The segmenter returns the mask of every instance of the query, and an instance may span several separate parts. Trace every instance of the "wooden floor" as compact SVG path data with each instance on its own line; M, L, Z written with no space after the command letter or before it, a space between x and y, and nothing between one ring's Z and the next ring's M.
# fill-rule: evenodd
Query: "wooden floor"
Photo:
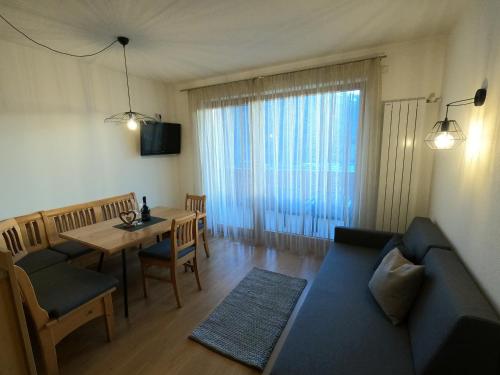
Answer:
M201 249L199 253L200 274L203 291L197 290L194 274L180 270L180 289L184 305L182 309L177 308L171 285L150 280L150 298L143 299L138 258L134 252L128 254L130 318L126 320L123 315L123 303L121 289L113 295L116 321L116 336L113 342L107 344L103 320L98 319L82 327L62 341L57 348L61 374L174 374L258 374L259 372L213 352L188 339L190 332L207 317L210 313L254 266L298 277L306 278L309 282L278 344L264 373L268 372L321 263L321 258L307 256L303 257L273 250L248 246L226 240L216 239L210 241L211 257L207 259ZM121 278L121 265L120 256L105 260L103 271Z

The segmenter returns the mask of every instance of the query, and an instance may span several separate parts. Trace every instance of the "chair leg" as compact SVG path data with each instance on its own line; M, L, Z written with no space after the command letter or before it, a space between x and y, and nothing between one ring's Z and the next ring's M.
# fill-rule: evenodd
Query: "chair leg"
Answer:
M141 261L141 271L142 277L143 289L144 297L147 298L148 298L148 284L146 274L146 267Z
M191 265L191 261L189 261L183 264L184 268L184 272L188 272L188 270L192 270L190 271L194 272L194 268L192 264Z
M59 370L58 366L56 349L50 329L42 328L39 332L39 338L40 342L41 352L47 375L55 375L59 374Z
M201 291L202 289L199 276L197 261L197 259L198 258L194 257L193 262L193 266L195 275L199 290Z
M205 253L207 258L211 257L210 256L210 254L208 246L207 238L206 233L206 229L204 229L202 233L202 235L204 246Z
M113 308L112 297L110 293L103 298L104 309L105 313L105 323L108 341L111 342L114 336L114 313Z
M177 302L178 307L180 308L182 307L180 295L177 282L177 272L176 267L174 262L172 262L173 264L170 269L171 277L172 284L174 289L175 295Z

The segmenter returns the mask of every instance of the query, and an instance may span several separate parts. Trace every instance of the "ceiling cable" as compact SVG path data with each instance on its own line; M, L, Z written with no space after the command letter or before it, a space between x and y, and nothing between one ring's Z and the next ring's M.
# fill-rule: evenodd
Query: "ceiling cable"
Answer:
M93 53L80 55L74 54L58 50L37 41L32 38L18 28L14 25L1 14L0 13L0 18L6 23L13 29L17 32L22 35L27 39L34 43L51 51L60 54L78 58L91 57L99 54L105 51L118 42L116 39L100 50Z

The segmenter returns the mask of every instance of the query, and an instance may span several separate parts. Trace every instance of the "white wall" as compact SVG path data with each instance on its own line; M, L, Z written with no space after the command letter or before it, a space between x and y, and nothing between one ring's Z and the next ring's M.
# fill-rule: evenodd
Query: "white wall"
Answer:
M259 69L216 77L204 80L180 83L176 87L176 112L178 119L183 125L183 151L179 159L179 171L195 171L196 162L195 145L192 138L192 129L189 116L187 93L178 90L187 88L220 83L263 75L296 70L325 65L337 62L346 61L377 54L384 54L388 57L382 60L383 69L382 78L382 100L386 100L426 96L433 92L439 96L442 84L442 74L444 65L446 38L442 36L422 40L379 46L373 48L338 54ZM428 193L430 189L430 181L432 169L432 154L426 154L425 149L418 167L423 168L425 172L414 171L421 176L418 191L420 195L419 199L420 205L416 210L421 216L428 213ZM182 195L186 192L201 192L196 173L179 173L179 190ZM427 117L434 122L436 105L429 105ZM421 150L424 144L422 139L418 146Z
M1 57L0 64L0 219L22 214L134 191L139 195L147 195L151 205L178 205L177 160L179 156L140 157L139 146L139 133L128 131L126 127L102 122L106 116L128 110L124 73L100 67L95 62L56 55L36 47L28 47L0 41ZM175 100L172 93L163 83L131 77L132 106L136 111L151 114L160 113L168 120L174 120L164 116L170 112L169 103Z
M468 138L466 143L455 150L436 152L431 205L431 214L457 249L464 261L499 310L500 308L500 147L500 24L498 20L500 13L500 2L496 0L478 0L470 6L451 34L448 43L445 78L443 88L444 98L443 103L473 96L476 89L484 84L488 85L488 95L484 107L457 107L450 110L449 117L458 121Z

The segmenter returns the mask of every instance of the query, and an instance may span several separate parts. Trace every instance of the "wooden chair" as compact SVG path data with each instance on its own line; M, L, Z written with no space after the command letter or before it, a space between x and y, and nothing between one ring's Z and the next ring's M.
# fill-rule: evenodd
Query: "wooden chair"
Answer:
M178 307L182 307L181 299L178 286L177 277L177 268L191 261L199 290L202 289L199 277L196 252L197 254L198 230L197 222L198 220L197 214L194 213L185 217L178 219L173 219L170 233L170 237L152 246L142 250L138 253L141 264L144 294L147 299L148 295L148 288L147 279L150 278L163 281L172 282ZM154 275L147 271L154 266L170 269L170 278Z
M41 351L47 374L58 374L57 355L55 347L63 338L84 324L100 316L104 316L108 340L112 340L114 323L112 299L111 294L116 290L117 280L109 276L88 270L74 267L66 263L59 263L29 275L23 269L15 265L14 269L22 300L31 318L40 344ZM0 223L0 247L9 249L15 262L27 255L22 239L20 227L13 218Z
M202 237L206 256L210 257L207 239L207 229L206 206L206 196L204 195L199 196L195 195L186 194L185 205L185 210L188 211L199 212L198 217L199 220L198 225L198 235Z

